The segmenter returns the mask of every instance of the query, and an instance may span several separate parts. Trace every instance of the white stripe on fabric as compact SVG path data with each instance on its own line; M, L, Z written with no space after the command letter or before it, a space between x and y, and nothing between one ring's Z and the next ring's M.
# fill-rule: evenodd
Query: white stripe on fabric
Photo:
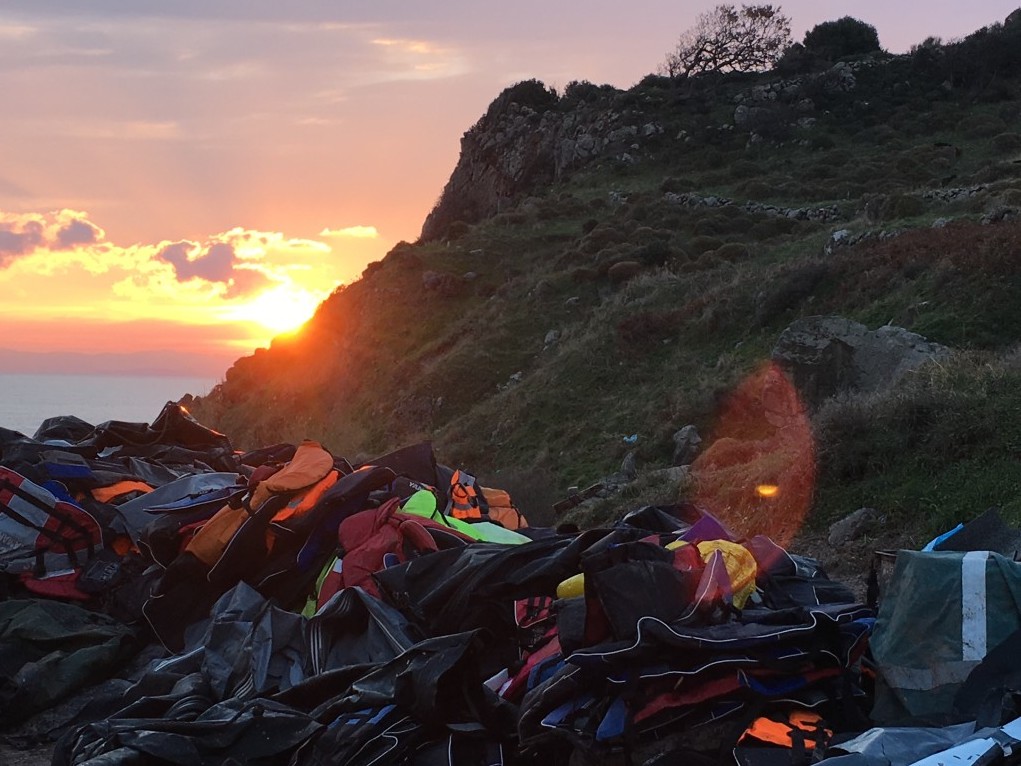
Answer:
M965 554L962 561L961 580L962 614L961 632L963 661L981 661L987 654L986 565L989 551L973 551Z

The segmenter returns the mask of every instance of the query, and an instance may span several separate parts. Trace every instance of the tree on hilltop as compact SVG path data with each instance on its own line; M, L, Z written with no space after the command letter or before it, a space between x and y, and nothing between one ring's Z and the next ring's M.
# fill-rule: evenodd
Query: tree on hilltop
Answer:
M846 16L834 21L822 22L806 33L804 40L804 48L809 52L831 61L847 56L860 55L880 50L881 48L876 28L868 23Z
M747 72L767 70L772 67L791 43L790 18L781 13L781 8L770 5L742 5L739 10L733 5L722 4L699 16L695 26L683 33L675 49L667 57L661 70L670 77L683 77L708 73Z

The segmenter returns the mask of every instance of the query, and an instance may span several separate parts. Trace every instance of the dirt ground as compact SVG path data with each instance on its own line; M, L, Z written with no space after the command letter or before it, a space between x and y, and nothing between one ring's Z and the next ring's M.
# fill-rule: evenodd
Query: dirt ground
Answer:
M881 594L883 585L891 573L896 551L902 549L917 550L929 540L920 541L905 533L895 533L883 530L876 534L852 541L837 549L828 543L826 531L801 533L789 547L791 553L810 557L819 561L829 578L847 585L861 602L865 603L868 579L870 568L875 561Z

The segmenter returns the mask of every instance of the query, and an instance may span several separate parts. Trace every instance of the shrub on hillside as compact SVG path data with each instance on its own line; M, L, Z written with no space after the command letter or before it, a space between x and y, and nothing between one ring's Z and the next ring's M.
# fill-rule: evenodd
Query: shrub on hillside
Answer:
M886 214L888 220L893 220L907 218L911 218L923 214L927 208L925 201L920 197L912 195L900 194L902 195L894 195L889 198Z
M996 151L1005 153L1021 150L1021 134L1014 132L1004 132L993 137L992 142L993 147Z
M973 181L980 183L990 183L1015 178L1021 176L1021 165L1011 161L992 164L982 168L973 175Z
M898 179L901 183L911 184L924 182L931 179L932 174L927 166L911 156L902 156L897 157L894 166L897 173Z
M1021 104L1015 101L1002 104L997 111L998 116L1007 123L1012 123L1021 119Z
M881 49L877 32L874 26L848 16L836 20L820 23L806 33L803 43L805 51L831 61L848 56L857 56L877 51Z
M1007 82L1009 78L1021 72L1021 25L1010 25L994 24L978 30L962 40L946 46L944 50L945 67L955 86L969 88L981 95L991 86L997 87Z
M519 226L527 222L528 218L527 214L518 210L500 212L490 219L492 224L496 226L511 227Z
M777 62L774 68L778 74L788 77L806 74L819 68L826 62L821 62L818 56L810 52L800 43L794 43L787 49Z
M564 193L554 197L550 196L540 199L537 203L539 220L551 220L559 218L567 218L579 215L584 211L584 203L572 194Z
M713 215L701 218L694 224L693 233L697 236L708 236L717 235L725 232L729 229L728 221L721 216L717 215Z
M562 109L570 109L585 103L593 103L605 99L611 99L620 92L611 85L598 86L588 81L582 81L571 81L565 86L560 104Z
M827 261L806 263L790 270L771 281L768 291L761 298L755 312L755 324L760 327L766 326L795 308L812 295L820 283L830 275L831 267Z
M541 112L555 107L560 99L554 89L548 87L542 82L535 78L521 81L505 89L491 105L490 110L502 111L508 104L515 103Z
M471 227L467 222L460 220L455 220L449 224L444 237L449 240L455 240L461 238L469 232Z
M873 223L882 223L907 218L911 218L922 214L926 209L926 203L920 197L904 194L895 194L891 195L878 195L866 201L865 208L866 219Z
M755 240L766 240L787 235L797 226L796 222L785 217L771 217L763 218L763 219L755 223L749 231L749 236Z
M655 242L664 242L670 239L672 232L668 229L659 229L648 226L639 226L631 235L630 240L635 243L640 245L649 244Z
M828 133L817 133L810 138L812 148L818 150L829 150L834 149L837 145L836 140Z
M690 178L684 177L667 177L660 184L660 191L664 193L685 193L690 192L695 189L695 184Z
M609 245L622 243L627 240L625 234L612 225L603 223L598 225L584 236L579 247L583 252L591 254L597 253L605 248Z
M697 254L703 254L707 252L715 250L723 244L721 240L715 237L707 236L696 236L690 241L689 246L690 250Z
M762 168L756 163L747 159L741 159L732 163L729 167L730 176L736 180L740 179L756 177L762 174Z
M783 142L788 140L794 135L797 117L796 112L788 105L778 102L769 102L768 107L762 107L752 110L746 124L747 130L758 135L762 138L775 142Z
M747 260L750 256L749 248L744 243L730 242L722 245L716 249L715 254L719 259L731 262L737 262Z
M741 193L749 199L755 201L761 201L771 196L774 190L772 186L765 182L759 179L752 179L741 184L738 188Z
M942 367L924 368L889 390L877 393L845 395L826 402L816 415L813 423L821 472L826 478L837 481L858 479L892 469L903 461L906 454L913 454L920 470L938 471L941 466L978 454L991 442L1002 425L996 404L989 396L990 387L1016 384L1016 372L1005 375L999 365L976 365L962 355Z
M631 352L676 336L687 316L684 309L673 309L664 311L641 311L623 319L617 324L617 335L621 349L626 352Z
M811 179L816 180L834 178L837 174L837 168L827 160L826 161L818 162L810 166L803 171L802 176Z
M599 272L596 268L588 267L579 267L572 270L570 274L572 281L577 283L592 282L596 281L600 276Z
M957 129L965 136L973 138L990 138L1005 131L1007 127L1003 120L996 116L979 114L967 117L960 122Z
M638 248L634 253L634 257L645 266L663 266L672 258L672 252L668 243L662 240L658 240L647 244Z

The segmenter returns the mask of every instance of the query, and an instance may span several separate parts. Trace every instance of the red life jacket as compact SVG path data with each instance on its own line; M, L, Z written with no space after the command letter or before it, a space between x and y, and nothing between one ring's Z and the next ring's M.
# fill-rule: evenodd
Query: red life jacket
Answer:
M371 575L383 569L384 555L394 553L400 562L440 549L433 535L443 535L465 545L474 542L471 538L439 522L400 512L399 498L392 498L377 509L371 509L354 514L343 521L338 530L338 538L343 554L338 585L342 587L359 586L377 598L380 594ZM325 601L321 594L320 601Z

